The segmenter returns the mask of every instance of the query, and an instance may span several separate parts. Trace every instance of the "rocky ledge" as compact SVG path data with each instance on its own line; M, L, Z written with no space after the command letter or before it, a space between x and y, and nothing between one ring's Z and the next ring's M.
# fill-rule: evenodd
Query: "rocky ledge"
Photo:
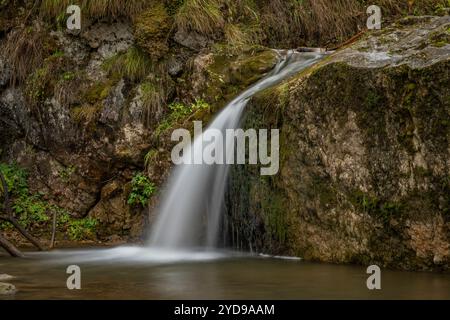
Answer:
M311 260L339 263L373 264L409 270L450 270L450 74L450 16L440 17L408 17L382 30L368 33L361 40L331 55L310 70L254 98L247 108L245 128L280 128L281 154L279 174L271 178L258 176L258 167L234 167L229 195L228 219L235 245L263 252L299 256Z

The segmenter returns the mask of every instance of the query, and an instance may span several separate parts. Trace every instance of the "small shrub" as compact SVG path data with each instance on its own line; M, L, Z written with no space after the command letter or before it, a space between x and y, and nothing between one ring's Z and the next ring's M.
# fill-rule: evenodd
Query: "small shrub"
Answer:
M88 216L87 218L75 220L69 220L68 227L67 227L69 238L72 240L79 240L92 239L95 235L96 228L97 224L97 220Z
M206 102L200 99L196 99L194 103L187 105L177 102L170 104L169 107L170 112L167 118L162 121L155 131L157 136L163 132L170 128L175 124L184 121L193 114L198 111L205 110L210 110L210 105Z
M20 168L17 164L13 164L9 165L4 163L0 163L0 170L3 174L9 191L13 196L20 196L28 194L28 186L27 179L28 175L26 171L22 168ZM2 195L4 191L2 185L0 185L0 188Z
M137 173L133 178L131 182L132 188L127 203L132 206L136 205L140 205L145 208L150 197L156 190L155 185L150 181L148 177L141 173Z

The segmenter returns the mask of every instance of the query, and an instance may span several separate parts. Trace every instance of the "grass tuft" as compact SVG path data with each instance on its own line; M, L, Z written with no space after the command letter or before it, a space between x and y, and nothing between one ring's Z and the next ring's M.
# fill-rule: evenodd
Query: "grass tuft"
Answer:
M114 18L123 17L132 18L147 7L149 1L143 0L82 0L75 3L70 0L42 0L40 8L40 14L42 18L46 17L57 18L66 14L66 10L69 5L76 4L80 6L82 13L87 15L88 18L102 18L109 17Z
M30 72L41 65L46 55L47 44L46 33L41 24L36 23L32 26L21 26L15 29L8 34L5 45L1 50L2 55L6 57L12 69L10 82L14 85L24 81Z
M221 13L220 1L216 0L185 0L178 10L175 16L175 21L179 30L186 31L195 31L201 34L212 35L224 27L224 18L222 12Z
M152 61L145 52L141 49L137 47L133 46L124 53L119 54L105 61L103 65L103 68L112 75L118 77L124 77L132 81L139 81L145 78L152 70Z

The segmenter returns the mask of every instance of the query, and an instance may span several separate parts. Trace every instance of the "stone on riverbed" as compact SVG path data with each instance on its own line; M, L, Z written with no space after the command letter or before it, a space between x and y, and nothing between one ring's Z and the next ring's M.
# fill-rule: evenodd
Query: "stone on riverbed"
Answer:
M14 277L10 275L6 274L0 274L0 281L5 281L13 279Z
M0 281L0 296L3 295L12 295L16 293L17 291L15 286L11 284L7 283L1 283Z

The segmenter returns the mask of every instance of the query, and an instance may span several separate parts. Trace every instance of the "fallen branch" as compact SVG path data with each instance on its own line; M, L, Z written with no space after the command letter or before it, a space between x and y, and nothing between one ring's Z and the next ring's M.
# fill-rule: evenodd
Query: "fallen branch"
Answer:
M40 251L44 251L45 249L39 242L39 241L30 234L14 217L10 216L0 215L0 220L2 220L11 223L22 235Z
M11 256L16 257L24 257L24 255L12 244L7 240L0 234L0 247L3 247Z

